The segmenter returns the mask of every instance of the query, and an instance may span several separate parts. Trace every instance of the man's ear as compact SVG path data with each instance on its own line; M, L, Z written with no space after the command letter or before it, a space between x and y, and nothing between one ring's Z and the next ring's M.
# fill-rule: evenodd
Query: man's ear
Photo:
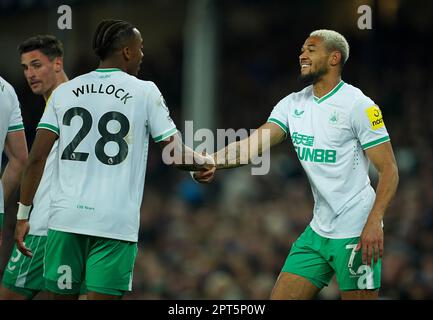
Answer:
M336 66L341 63L342 56L340 51L332 51L330 55L329 62L331 66Z
M122 50L122 54L125 60L128 61L130 60L131 55L131 51L129 47L124 47Z
M53 62L54 66L54 71L57 72L61 72L63 69L63 58L61 57L55 57Z

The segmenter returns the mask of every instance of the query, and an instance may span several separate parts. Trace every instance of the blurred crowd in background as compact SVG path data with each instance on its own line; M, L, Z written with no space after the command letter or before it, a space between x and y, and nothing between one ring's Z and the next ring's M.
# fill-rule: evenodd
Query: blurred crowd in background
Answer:
M433 8L431 2L394 0L355 1L333 1L306 1L302 3L285 1L216 1L218 10L218 57L217 61L216 122L218 128L257 128L266 121L274 105L291 92L302 90L302 85L296 81L299 73L298 55L302 44L310 32L319 28L335 29L345 35L351 47L350 57L343 72L343 80L358 87L381 107L399 167L400 181L398 191L384 218L385 248L382 267L382 287L379 294L382 299L433 299L433 132L433 65L426 43L433 33ZM133 290L124 299L267 299L292 244L311 220L313 201L309 184L289 140L271 150L271 173L263 176L252 176L249 166L218 172L212 185L200 185L192 181L189 175L162 164L160 146L151 144L141 216L138 253L134 274ZM146 45L146 39L158 36L158 28L140 27L140 19L123 15L110 18L128 19L140 28L144 41L144 57L139 77L154 81L162 91L179 130L183 125L182 107L182 67L183 57L182 18L186 1L149 1L149 8L160 13L177 9L176 20L162 19L161 24L175 29L162 43L159 51ZM23 78L12 82L21 101L27 136L31 145L35 128L43 109L43 99L32 95ZM80 44L83 53L67 59L66 69L70 78L97 67L89 42ZM16 205L8 208L0 256L0 273L10 255ZM358 30L356 7L362 4L370 4L374 13L372 30ZM317 299L337 299L340 295L334 278L329 286L321 292ZM2 52L2 59L17 60L16 69L20 68L16 50L8 53ZM377 176L372 168L371 179L375 187ZM95 1L108 7L112 1ZM68 56L68 44L65 40L65 51ZM1 37L6 35L2 24ZM16 38L16 45L25 38Z

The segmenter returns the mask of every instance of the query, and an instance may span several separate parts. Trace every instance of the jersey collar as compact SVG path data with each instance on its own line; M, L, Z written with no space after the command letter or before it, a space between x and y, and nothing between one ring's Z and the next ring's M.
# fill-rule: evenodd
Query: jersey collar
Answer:
M331 91L322 97L320 98L316 97L313 92L313 98L316 103L319 104L324 101L331 97L332 96L343 86L344 82L342 79Z
M99 68L94 71L99 72L109 72L122 71L121 69L117 68Z

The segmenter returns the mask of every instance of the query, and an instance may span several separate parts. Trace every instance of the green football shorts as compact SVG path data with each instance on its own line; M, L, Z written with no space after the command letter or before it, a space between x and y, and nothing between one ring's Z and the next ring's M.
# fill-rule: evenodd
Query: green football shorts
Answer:
M14 245L11 256L5 268L2 281L3 286L24 296L29 299L33 298L39 291L46 291L45 286L45 282L43 276L43 261L47 236L26 235L25 243L28 248L31 249L33 256L29 257L24 256L17 248L16 244Z
M373 258L370 266L362 264L362 250L354 251L359 241L359 237L340 239L331 239L320 236L308 226L293 245L282 269L282 272L289 272L303 277L307 279L320 289L328 285L335 273L339 287L341 291L373 289L380 289L381 269L381 258L374 264Z
M118 295L122 295L127 291L131 291L132 283L133 269L138 248L137 243L113 239L49 230L46 248L45 269L44 277L47 290L59 294L79 294L80 284L85 280L87 290L103 294Z

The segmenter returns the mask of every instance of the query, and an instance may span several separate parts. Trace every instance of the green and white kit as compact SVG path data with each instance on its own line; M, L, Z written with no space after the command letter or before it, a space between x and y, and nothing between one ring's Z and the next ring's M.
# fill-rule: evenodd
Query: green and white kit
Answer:
M82 293L84 283L87 290L104 294L115 295L121 296L127 291L131 291L132 287L133 269L138 248L137 243L114 239L110 239L51 230L49 230L46 251L45 263L46 267L44 272L45 284L49 291L59 294L77 294Z
M170 117L161 94L154 83L140 80L118 69L98 69L62 84L54 91L49 100L45 111L37 129L48 129L59 135L58 150L53 173L51 196L51 206L48 228L55 230L136 242L138 237L139 213L143 190L149 140L149 133L158 142L176 133L176 128Z
M43 275L43 265L44 249L48 228L48 219L50 200L50 181L57 149L56 142L53 147L47 159L45 166L43 175L33 201L33 206L29 220L30 228L28 235L26 239L26 244L33 250L33 257L26 257L18 253L15 243L8 264L9 268L6 268L2 280L3 285L10 289L26 296L31 297L39 291L45 290ZM19 101L9 85L8 90L10 99L14 109L8 131L24 130L19 106ZM3 206L3 201L1 201L0 208ZM4 212L1 208L0 212ZM19 263L19 267L15 266ZM3 198L1 193L0 198ZM44 239L39 238L44 237Z
M26 257L19 251L16 244L14 246L9 260L4 270L2 281L3 286L29 299L33 298L37 294L41 291L46 291L45 280L43 276L44 266L45 247L48 236L27 235L25 239L25 244L32 252L32 257Z
M358 89L341 81L332 91L320 99L315 98L312 85L299 92L291 94L279 102L272 112L268 120L279 125L291 138L301 163L306 172L311 185L315 203L311 225L312 229L323 237L334 238L347 238L359 236L365 223L375 198L375 192L371 186L368 174L369 161L363 151L390 140L383 122L382 115L378 106Z
M135 243L138 239L140 208L143 191L150 134L157 143L175 134L177 130L170 116L161 93L153 82L140 80L118 69L97 69L60 85L51 96L37 129L48 129L59 135L57 156L55 160L51 190L51 201L48 226L49 232L56 231L69 234L86 235L91 239L121 240L127 243ZM51 283L55 282L53 275L58 274L58 268L63 265L67 265L67 255L63 255L53 263L46 261L45 275ZM77 246L76 250L83 256L84 261L91 261L91 256L86 256L90 252L83 246ZM122 256L127 260L135 255L125 255L120 251L114 251L119 255L118 264L122 265ZM120 288L107 285L98 292L106 293ZM105 266L108 272L119 267L115 264ZM97 281L86 276L86 285ZM52 245L49 235L47 243L47 251ZM79 280L75 275L71 275L76 284ZM71 254L77 255L70 247Z
M14 89L7 81L0 77L0 145L0 151L3 152L6 138L7 134L11 132L20 130L24 130L24 127L21 115L20 104ZM4 214L4 205L3 190L2 185L0 180L0 214ZM0 155L0 169L2 160Z
M340 80L336 87L323 97L319 98L315 97L313 91L313 86L309 86L299 92L293 93L283 99L276 105L267 121L277 124L291 139L300 161L306 173L310 183L314 199L313 217L309 225L315 235L325 239L353 239L360 236L375 199L375 192L371 185L368 174L369 166L369 160L365 154L365 150L390 140L379 107L359 89ZM298 262L302 260L306 271L309 267L308 260L297 259ZM289 255L285 268L295 260ZM376 272L375 277L380 279L380 267ZM340 254L345 255L348 250L343 247ZM294 244L292 251L297 250ZM348 268L348 261L344 268ZM310 244L315 241L310 239ZM320 255L319 251L315 252Z

